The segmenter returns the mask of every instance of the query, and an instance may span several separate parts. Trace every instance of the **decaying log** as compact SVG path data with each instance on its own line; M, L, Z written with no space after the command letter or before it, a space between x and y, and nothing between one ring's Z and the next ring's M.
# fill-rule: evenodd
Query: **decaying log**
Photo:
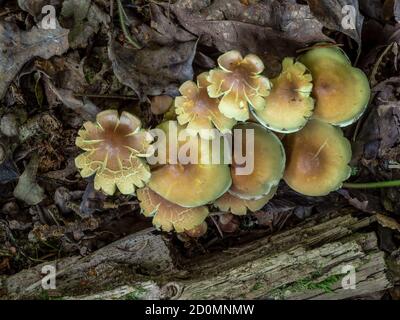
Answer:
M365 232L367 226L375 222L375 217L359 217L350 213L343 212L322 216L314 216L293 229L254 241L246 245L187 261L168 248L161 235L148 230L129 236L98 251L87 257L76 257L64 259L57 262L57 290L51 290L46 294L66 299L243 299L339 299L354 298L391 288L393 285L389 275L383 252L378 249L377 238L374 232ZM37 298L43 296L41 266L26 270L4 280L1 298L15 299L20 298ZM351 269L355 271L356 289L343 288L342 282L348 278L347 272Z

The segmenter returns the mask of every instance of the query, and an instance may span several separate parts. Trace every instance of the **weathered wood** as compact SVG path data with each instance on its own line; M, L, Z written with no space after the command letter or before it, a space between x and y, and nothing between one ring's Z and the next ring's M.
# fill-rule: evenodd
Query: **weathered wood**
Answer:
M202 257L189 261L169 251L161 236L148 231L132 235L106 247L85 258L71 258L58 261L57 289L51 295L61 296L65 299L113 299L117 298L134 299L324 299L342 299L358 297L384 290L393 286L388 274L384 254L378 248L376 235L372 232L362 233L361 230L375 221L374 217L359 218L351 214L336 213L329 216L315 216L296 227L290 230L254 241L246 245ZM5 292L3 298L38 297L41 291L40 283L41 275L39 266L8 278L5 282ZM354 267L356 274L356 289L345 290L342 286L343 273L346 266Z
M153 229L148 229L127 237L111 244L86 257L76 257L66 258L50 263L45 263L19 273L4 280L3 289L6 293L7 298L16 299L20 298L39 297L43 295L42 280L44 276L41 271L44 265L54 265L57 271L56 282L57 289L51 292L52 296L89 292L111 288L117 284L134 279L142 274L148 276L171 272L174 267L169 250L160 235L153 235Z

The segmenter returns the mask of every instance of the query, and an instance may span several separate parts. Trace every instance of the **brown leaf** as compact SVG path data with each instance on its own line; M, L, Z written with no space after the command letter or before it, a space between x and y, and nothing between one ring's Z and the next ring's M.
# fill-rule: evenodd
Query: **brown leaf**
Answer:
M361 14L359 10L358 0L307 0L313 14L323 23L326 28L344 33L345 34L353 39L358 43L359 47L361 46L361 35L364 18ZM355 17L354 26L344 27L343 22L346 22L346 15L351 14L351 11L343 11L345 6L350 6L354 8L356 16Z
M18 4L21 9L27 12L33 16L34 17L40 16L42 13L42 8L46 5L51 5L57 7L59 6L62 0L18 0Z
M382 20L383 18L383 4L381 0L361 0L363 1L359 1L360 9L364 14L368 16L377 20Z
M94 120L96 116L101 110L87 98L82 99L75 97L73 91L68 89L56 88L52 82L47 79L45 83L49 91L51 91L57 98L60 101L68 108L72 110L78 114L82 116L83 119L88 120Z
M378 223L384 227L389 228L393 230L400 232L400 225L395 219L385 215L381 214L376 214L377 219Z
M400 160L398 156L400 152L400 104L397 100L392 102L388 102L374 107L364 124L360 133L357 138L356 144L355 161L359 161L363 158L369 160L380 159L382 160L395 162Z
M138 50L124 47L112 40L109 46L109 57L112 62L113 69L116 76L120 82L134 90L139 97L143 99L147 95L157 96L158 95L167 95L176 96L178 93L178 87L187 80L193 79L193 69L192 64L196 52L197 42L193 41L175 44L174 46L159 46Z
M101 24L107 25L110 21L110 17L106 14L91 0L64 0L61 12L63 26L67 26L70 30L69 39L71 48L85 48L87 45L90 38L100 30Z
M35 154L30 161L26 167L24 173L20 177L17 185L14 191L14 195L17 199L21 200L30 205L35 205L41 202L45 197L44 190L37 184L36 180L36 176L38 168L39 162L38 156Z
M25 63L36 57L40 57L44 59L48 59L55 55L60 55L64 53L68 50L68 30L64 29L59 26L54 30L45 30L34 27L29 31L22 31L14 24L4 22L0 22L0 99L3 98L8 87Z
M217 0L212 2L192 0L180 0L170 6L171 10L185 29L200 37L200 42L205 45L216 48L222 52L234 49L240 50L243 54L254 53L264 57L268 61L267 68L278 71L280 67L279 60L286 56L292 56L296 54L296 50L313 42L330 40L322 32L322 24L312 15L308 6L299 4L294 1L287 0L283 1L252 2L247 5L235 0Z

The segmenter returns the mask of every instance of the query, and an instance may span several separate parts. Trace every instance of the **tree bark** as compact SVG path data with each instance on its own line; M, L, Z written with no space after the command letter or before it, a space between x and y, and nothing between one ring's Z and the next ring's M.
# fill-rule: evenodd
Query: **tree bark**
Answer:
M57 289L46 292L48 296L66 299L273 299L340 299L355 298L385 290L394 286L389 276L384 253L379 250L375 232L362 232L375 221L375 216L359 217L350 213L342 212L323 216L314 216L296 227L284 232L257 240L242 246L190 260L185 259L169 248L162 236L151 230L145 230L127 237L99 250L87 257L78 257L66 258L53 263L57 266ZM43 298L42 279L41 269L43 264L29 270L25 270L4 280L0 298L7 299L30 298ZM349 270L355 270L356 289L343 288L342 282L350 278L345 274Z

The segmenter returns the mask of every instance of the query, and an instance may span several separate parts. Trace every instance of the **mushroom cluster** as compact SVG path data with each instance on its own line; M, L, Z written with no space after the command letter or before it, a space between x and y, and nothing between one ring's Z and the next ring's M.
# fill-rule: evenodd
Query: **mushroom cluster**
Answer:
M354 123L365 112L370 96L370 88L366 75L360 70L353 67L344 52L336 46L323 44L312 48L297 59L289 57L282 60L282 72L271 81L263 75L264 63L254 53L243 57L238 51L229 51L218 58L218 68L199 74L196 82L186 81L179 89L180 95L172 101L173 114L155 128L163 134L156 137L148 131L141 129L140 120L127 112L107 111L99 113L95 122L86 122L75 143L86 152L76 157L76 164L84 178L94 175L94 187L112 196L118 190L124 194L136 194L144 215L150 217L157 228L166 232L175 231L191 237L200 237L207 231L205 220L213 208L236 215L242 215L262 209L274 196L282 179L295 191L308 196L323 196L340 188L351 172L349 165L352 153L350 143L344 136L341 128Z

